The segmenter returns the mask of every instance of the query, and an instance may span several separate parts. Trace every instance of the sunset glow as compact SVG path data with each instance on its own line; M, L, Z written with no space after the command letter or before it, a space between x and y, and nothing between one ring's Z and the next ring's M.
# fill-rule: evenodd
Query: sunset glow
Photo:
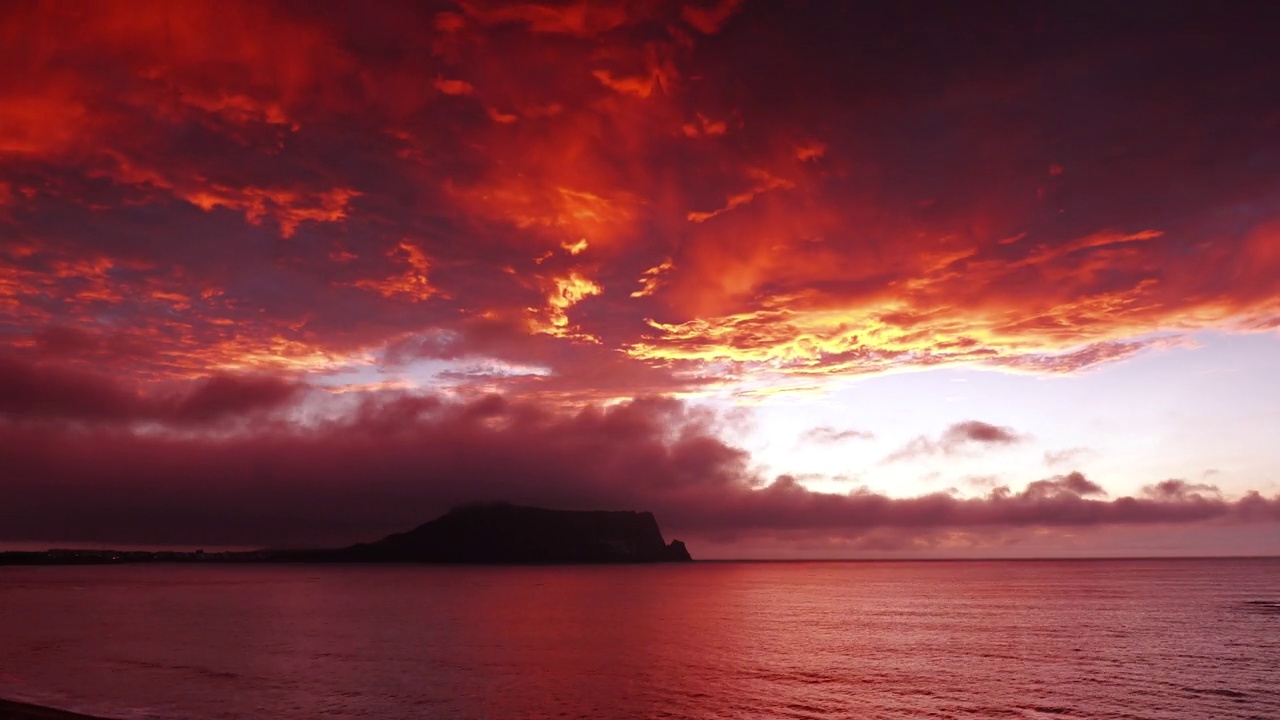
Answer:
M670 535L702 542L702 558L893 555L1276 554L1280 545L1280 163L1280 102L1274 29L1237 8L1096 11L1068 4L1012 5L998 18L939 3L905 23L893 5L749 0L309 4L249 1L92 3L17 1L0 11L0 544L45 541L250 545L352 542L411 526L456 503L495 499L561 508L653 509Z

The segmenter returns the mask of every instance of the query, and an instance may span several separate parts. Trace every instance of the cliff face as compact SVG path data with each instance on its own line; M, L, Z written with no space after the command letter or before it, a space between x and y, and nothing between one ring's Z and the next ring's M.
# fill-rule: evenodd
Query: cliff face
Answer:
M564 511L499 504L460 507L409 532L391 535L377 542L354 546L341 551L342 559L372 561L402 561L452 563L594 563L691 561L683 542L676 541L666 545L654 516L650 512Z

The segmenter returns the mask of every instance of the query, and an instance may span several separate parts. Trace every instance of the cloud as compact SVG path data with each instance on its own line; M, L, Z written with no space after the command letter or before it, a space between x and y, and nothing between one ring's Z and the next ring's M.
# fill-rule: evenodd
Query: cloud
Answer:
M536 33L541 33L590 36L609 31L624 25L630 21L626 8L621 2L589 2L585 0L561 4L550 4L515 2L494 2L490 0L470 0L460 3L467 15L485 24L523 24Z
M106 376L79 369L49 364L38 364L0 355L0 421L21 422L39 421L114 424L157 422L186 426L215 423L221 420L239 418L290 406L304 393L302 384L282 377L220 374L182 383L174 389L149 393Z
M994 425L980 421L970 420L950 425L937 440L924 436L919 436L885 458L885 463L911 459L923 456L941 454L948 455L961 451L967 447L980 446L1007 446L1025 441L1027 437L1007 427Z
M301 384L277 377L216 375L196 383L194 388L160 401L162 411L156 415L157 419L169 419L178 424L205 423L227 418L241 417L263 411L284 407L298 399L303 391Z
M1044 461L1046 465L1051 466L1065 465L1073 462L1092 451L1087 448L1077 447L1054 451L1045 451L1044 456Z
M1193 483L1180 479L1169 479L1144 488L1144 494L1149 497L1157 499L1202 500L1206 498L1221 498L1221 493L1215 485L1200 483Z
M1045 480L1035 481L1029 484L1022 494L1027 497L1038 498L1049 498L1067 495L1083 497L1092 496L1106 496L1106 492L1102 487L1090 481L1082 474L1078 472L1073 472L1066 475L1060 476Z
M840 430L827 426L820 426L809 429L801 435L801 441L822 444L831 444L853 439L874 439L874 434L868 431L852 429Z
M359 26L321 8L234 1L224 3L148 4L125 21L99 9L64 17L46 4L15 5L0 17L10 81L0 84L0 121L12 159L0 173L0 226L9 242L0 263L1 344L19 348L54 326L149 351L93 359L138 377L289 368L326 372L425 330L450 331L477 318L541 314L531 331L558 326L565 359L592 337L644 368L714 385L747 375L774 384L821 388L826 378L960 364L1035 374L1072 373L1177 346L1198 329L1265 332L1280 316L1270 279L1277 273L1276 175L1248 158L1266 157L1272 112L1256 105L1270 80L1254 60L1270 40L1244 12L1227 17L1195 12L1162 18L1139 53L1124 23L1100 23L1096 43L1071 32L1070 14L1041 28L1045 41L1116 82L1088 88L1042 68L1052 59L1026 56L1015 74L984 61L988 46L1021 58L1023 33L947 9L939 23L953 28L955 57L939 60L937 43L908 44L891 62L849 37L894 24L880 9L813 7L780 16L755 3L469 2L433 15L396 2L369 9ZM544 277L589 278L602 292L568 309L547 306L554 285L528 281L540 256L585 242L591 252L557 257ZM1170 40L1183 27L1211 27L1234 41L1230 52L1193 54ZM965 79L946 85L921 68L946 66ZM1148 128L1173 114L1184 119L1178 129L1152 136ZM846 70L871 62L886 68L874 81ZM755 65L761 41L779 60L766 70ZM571 358L548 369L556 377L582 366ZM511 361L518 344L494 348L495 360ZM1045 104L1038 124L1025 122L1025 108ZM1174 187L1163 203L1142 189ZM902 90L884 104L881 81Z
M955 446L970 442L988 445L1008 445L1023 441L1026 437L1015 432L1011 428L993 425L979 421L970 420L958 423L949 427L944 433L941 441L944 446Z
M703 4L686 4L682 9L682 18L690 25L699 31L706 34L713 34L719 31L723 25L738 9L742 4L744 0L718 0L718 2Z
M853 539L888 530L902 538L923 537L945 530L984 533L1010 528L1057 528L1129 525L1280 521L1280 500L1252 493L1232 501L1210 486L1171 480L1151 485L1141 496L1106 499L1103 489L1077 472L1036 481L1019 492L1000 486L981 497L963 498L949 493L897 499L863 489L837 495L808 491L794 475L767 481L753 468L749 454L722 439L723 419L675 400L653 398L569 411L494 395L464 401L387 389L357 397L330 396L309 422L283 422L269 417L209 434L184 431L192 421L251 414L255 407L232 393L197 390L148 427L78 422L83 416L64 412L56 418L9 414L1 421L0 460L6 468L6 501L0 509L0 540L20 540L171 543L310 544L350 542L409 527L459 502L500 500L568 508L644 508L656 511L669 531L693 536L836 535Z
M401 1L370 4L358 16L293 2L137 2L126 15L104 5L6 4L0 16L0 291L0 422L30 442L6 449L26 470L26 497L43 502L37 478L87 499L77 512L128 535L128 523L93 514L92 501L117 492L201 526L197 501L209 503L208 537L230 527L256 537L242 505L260 468L270 507L285 538L379 530L391 495L422 501L387 526L466 493L485 469L427 451L447 430L440 417L496 392L508 408L464 424L473 449L516 458L493 472L547 500L657 501L677 518L687 499L689 527L709 527L699 495L628 495L610 484L611 473L648 488L645 478L573 454L552 431L572 434L574 413L595 407L581 423L627 421L660 457L671 448L650 420L659 416L744 463L739 452L659 397L718 394L748 403L781 392L821 394L848 377L952 366L1037 375L1074 374L1152 353L1190 350L1196 332L1261 333L1280 327L1280 179L1272 153L1278 107L1266 58L1275 43L1256 8L1109 15L1067 7L1045 20L1019 16L997 26L960 6L935 8L933 22L903 37L899 14L871 4L812 4L787 10L750 2L459 2L438 13ZM726 501L740 516L726 527L770 528L756 502L801 503L812 521L828 508L931 506L953 500L832 499L765 482L738 467ZM1019 440L1007 429L975 422L914 440L893 459L1006 446ZM1188 489L1134 500L1141 507L1211 508L1232 519L1237 505ZM556 472L534 478L524 446L500 428L525 413ZM438 409L390 418L423 385L439 390ZM1103 514L1130 507L1089 494L1079 506ZM38 455L54 447L83 449L85 460ZM1187 47L1188 30L1231 42ZM334 510L370 504L351 525ZM387 438L364 436L365 421L386 429Z
M436 288L432 287L428 279L430 262L421 249L408 242L401 242L389 255L402 258L410 266L401 274L380 280L363 279L353 282L354 286L374 291L386 297L402 295L415 302L427 299L440 293Z
M999 475L971 475L964 478L965 483L974 488L991 489L1001 484Z
M565 507L643 507L650 493L672 494L727 485L746 477L746 453L715 438L709 417L671 400L640 400L607 409L593 407L574 413L555 413L535 405L491 396L464 403L391 391L360 399L353 407L310 425L260 423L237 433L203 434L47 422L7 421L0 444L7 480L3 538L177 542L285 542L348 541L415 524L452 505L472 500L505 500Z

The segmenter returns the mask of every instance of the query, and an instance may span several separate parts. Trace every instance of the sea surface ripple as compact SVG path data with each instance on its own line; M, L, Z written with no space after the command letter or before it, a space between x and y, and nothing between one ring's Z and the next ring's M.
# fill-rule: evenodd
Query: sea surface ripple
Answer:
M497 568L281 566L159 566L0 568L0 696L115 717L217 720L249 718L1073 718L1159 720L1280 718L1280 560L1214 560L777 563L699 563L675 566Z

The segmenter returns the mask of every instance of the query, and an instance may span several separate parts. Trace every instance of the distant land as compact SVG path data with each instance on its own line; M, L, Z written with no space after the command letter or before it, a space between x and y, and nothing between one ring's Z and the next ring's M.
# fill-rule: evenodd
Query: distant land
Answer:
M394 534L377 541L333 549L268 549L249 551L134 551L83 549L0 552L0 565L62 565L164 562L272 563L289 562L485 564L564 564L685 562L693 560L679 539L666 544L653 513L630 511L568 511L494 503L461 506L408 532Z
M0 720L107 720L72 712L38 706L25 703L0 699Z

